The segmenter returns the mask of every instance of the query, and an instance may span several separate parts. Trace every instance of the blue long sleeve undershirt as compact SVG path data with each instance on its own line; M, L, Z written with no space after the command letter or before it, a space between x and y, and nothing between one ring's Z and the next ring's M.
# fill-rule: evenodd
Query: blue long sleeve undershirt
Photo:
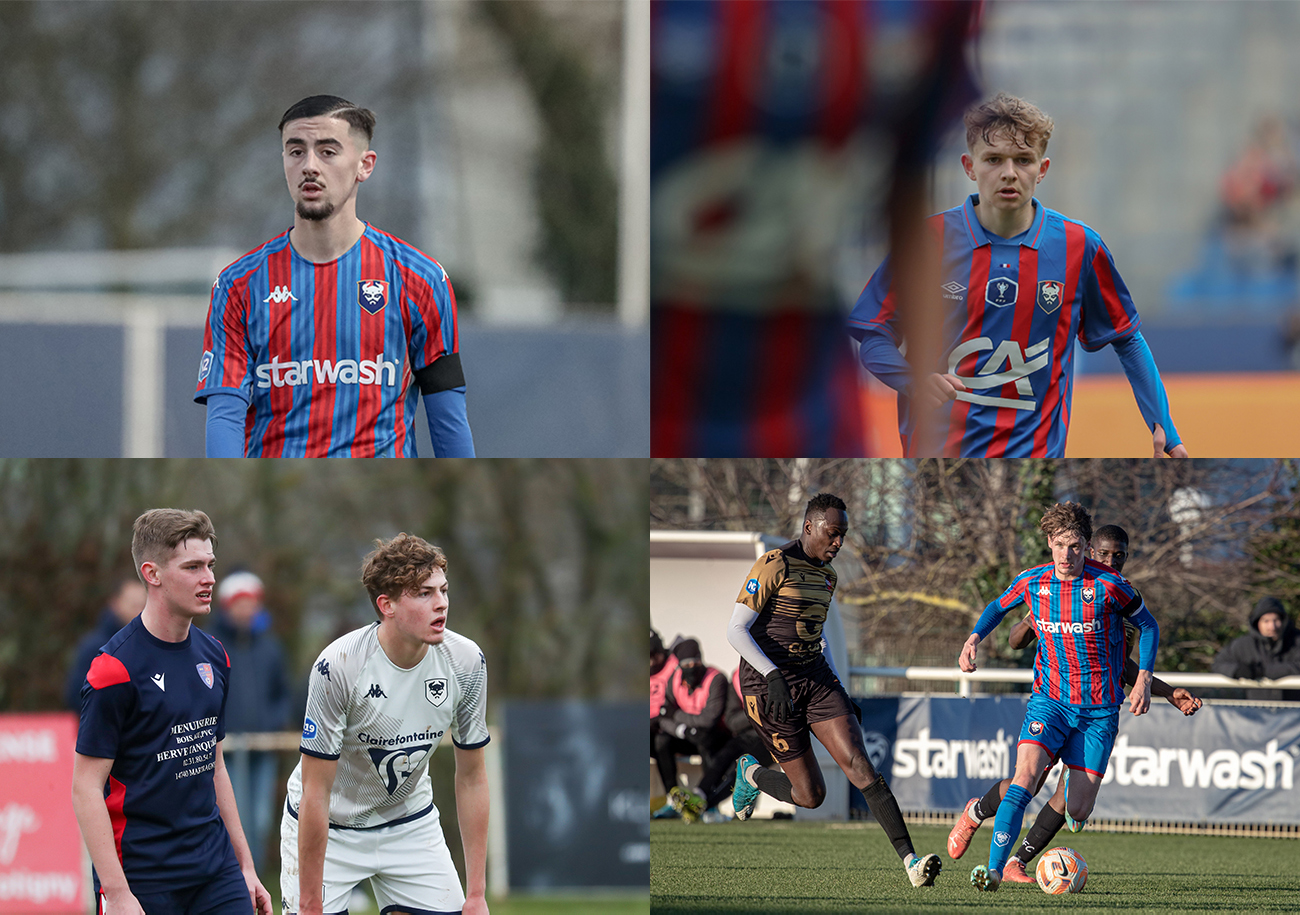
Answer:
M879 332L865 332L861 339L859 357L861 364L876 377L891 388L907 396L911 396L911 368L896 345L886 334Z
M1112 343L1131 386L1140 411L1150 431L1157 423L1161 425L1166 435L1166 453L1179 444L1181 440L1170 416L1168 397L1152 354L1141 332L1137 331L1130 336Z
M464 386L449 389L424 395L423 399L435 456L440 457L475 457L475 451L467 416ZM245 445L245 423L248 406L241 397L229 393L212 393L207 399L207 413L205 429L205 456L210 458L227 457L243 457Z
M1139 631L1139 658L1138 665L1140 670L1153 671L1156 652L1158 647L1159 639L1159 627L1157 621L1144 604L1140 609L1128 617L1128 622L1132 623Z

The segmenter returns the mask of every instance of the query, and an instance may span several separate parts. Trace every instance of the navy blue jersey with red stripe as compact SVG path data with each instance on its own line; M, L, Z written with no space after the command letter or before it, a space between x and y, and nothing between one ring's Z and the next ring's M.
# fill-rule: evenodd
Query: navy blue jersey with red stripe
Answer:
M1094 230L1034 201L1034 219L1028 231L1010 241L987 231L976 218L977 194L961 205L929 218L942 243L942 292L950 307L945 329L945 363L934 370L956 375L968 389L944 408L948 422L943 454L968 457L1059 457L1064 455L1072 397L1074 340L1090 352L1135 334L1141 321L1108 249ZM865 346L869 335L884 335L897 347L902 341L888 257L865 286L849 320L850 330ZM912 456L914 421L906 392L899 391L899 427L906 455Z
M945 129L975 93L964 53L981 7L965 2L876 2L868 0L759 0L750 2L652 2L651 141L652 454L657 456L862 454L864 445L858 370L842 328L845 307L836 276L837 252L851 226L877 222L892 182L898 175L923 172Z
M104 791L118 856L133 893L162 892L207 882L236 858L216 802L213 778L217 743L225 737L224 715L230 666L221 642L192 625L185 641L171 644L149 634L139 615L109 640L92 663L81 692L81 715L76 751L82 755L115 760Z
M247 457L417 457L414 425L420 390L413 375L458 351L456 305L452 285L440 264L406 243L367 224L359 241L338 259L319 265L295 252L286 231L223 270L213 288L195 400L202 403L214 392L233 393L249 404L245 428Z
M1057 579L1051 562L1020 573L997 601L1002 612L1024 602L1033 614L1038 645L1033 690L1065 704L1085 706L1116 705L1124 699L1122 675L1127 655L1124 620L1144 607L1140 595L1125 578L1105 564L1086 559L1081 576L1068 582Z

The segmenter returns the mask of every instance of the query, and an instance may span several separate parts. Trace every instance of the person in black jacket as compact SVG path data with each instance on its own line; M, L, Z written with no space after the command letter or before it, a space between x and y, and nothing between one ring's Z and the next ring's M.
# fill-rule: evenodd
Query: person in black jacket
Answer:
M260 578L251 572L238 570L224 577L217 589L219 612L208 631L222 642L232 664L226 711L226 731L231 734L283 731L289 724L291 695L282 646L271 630L271 615L263 604L264 587ZM279 786L277 753L273 751L236 751L227 754L228 766L238 809L241 813L256 866L260 872L265 860L267 840L279 812L276 795Z
M676 754L701 755L706 769L730 736L723 719L729 686L726 674L704 663L698 640L686 638L673 650L678 660L678 668L668 681L663 705L658 719L659 733L654 736L653 751L662 782L668 789L669 802L653 816L661 818L679 815L693 822L700 814L699 797L677 785Z
M1212 670L1229 677L1243 679L1273 679L1300 674L1300 648L1295 627L1281 601L1274 597L1266 597L1259 600L1250 615L1249 620L1252 631L1234 640L1221 651L1213 663ZM1300 699L1300 691L1294 690L1252 691L1250 697L1261 699Z
M64 698L66 707L79 713L81 709L81 690L92 662L104 644L143 610L146 598L145 587L137 576L131 575L120 578L101 612L95 628L79 641L74 659L66 677Z

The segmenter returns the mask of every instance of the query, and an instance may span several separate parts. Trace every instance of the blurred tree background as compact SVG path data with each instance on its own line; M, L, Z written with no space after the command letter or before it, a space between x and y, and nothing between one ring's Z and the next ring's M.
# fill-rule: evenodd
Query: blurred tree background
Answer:
M0 7L0 251L136 249L216 245L248 250L289 226L293 215L282 172L276 127L283 112L297 99L319 93L338 94L377 112L379 165L360 200L359 216L440 258L460 287L460 303L472 309L475 289L499 280L502 239L485 246L470 239L492 228L470 228L483 210L505 210L515 225L536 219L535 241L518 252L554 284L561 302L613 308L617 194L610 137L616 135L622 8L616 0L498 3L481 0L304 3L222 0L170 3L124 0L106 3L16 0ZM463 186L473 168L514 169L516 156L527 158L520 181L532 201L494 199L514 189L481 174L475 191ZM461 119L452 96L470 101L475 136ZM524 102L511 102L511 83L522 85Z
M92 627L116 578L133 570L130 546L133 520L150 507L206 510L217 528L217 579L237 568L248 568L265 580L265 602L292 664L288 679L301 688L294 714L301 719L309 667L332 639L377 618L360 583L360 564L375 540L408 530L440 545L449 557L450 627L480 643L489 662L489 724L496 723L496 707L504 698L619 700L645 697L644 637L649 608L646 465L644 460L278 461L6 459L0 467L0 711L59 710L63 679L77 641ZM444 749L430 763L436 798L453 797L454 756ZM441 803L444 830L457 862L462 861L454 805Z
M697 460L651 461L651 527L759 531L796 537L808 497L821 490L838 494L848 503L851 531L836 564L840 583L837 594L850 636L850 663L866 666L954 666L958 649L988 602L1000 594L1018 572L1051 558L1038 526L1043 510L1056 501L1075 500L1090 510L1094 528L1117 523L1131 536L1130 557L1124 571L1155 612L1163 630L1156 670L1206 671L1221 646L1245 630L1249 611L1261 595L1280 597L1294 619L1300 608L1300 466L1295 461L1141 460ZM989 666L1029 666L1034 651L1015 652L1008 647L1006 623L980 649ZM952 689L952 683L921 684L880 679L881 689Z

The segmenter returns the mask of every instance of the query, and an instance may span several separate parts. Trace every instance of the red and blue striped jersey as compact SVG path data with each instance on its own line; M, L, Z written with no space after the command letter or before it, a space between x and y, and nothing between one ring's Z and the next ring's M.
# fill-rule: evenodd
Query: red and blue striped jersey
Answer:
M1102 563L1086 559L1081 577L1068 582L1057 579L1051 562L1022 572L996 601L1004 613L1023 601L1033 614L1038 643L1033 690L1063 703L1082 706L1115 705L1123 700L1122 672L1127 655L1124 620L1144 607L1140 595L1125 578Z
M441 265L410 245L367 224L359 241L338 259L321 265L308 261L293 249L286 231L224 269L213 286L195 400L202 403L216 392L234 393L248 404L245 453L249 457L417 457L414 428L419 393L414 374L459 351L454 289Z
M909 170L922 173L947 127L975 93L964 52L981 7L965 2L876 2L872 0L753 0L749 2L671 0L651 4L651 143L652 454L656 456L797 456L862 454L864 439L858 369L843 331L844 303L834 268L846 226L880 221L891 178Z
M944 408L947 416L946 456L983 457L1057 457L1064 456L1072 396L1074 340L1091 352L1136 333L1140 319L1110 252L1094 229L1033 201L1035 216L1026 234L1007 240L986 231L975 216L976 194L961 205L929 218L942 244L942 294L951 306L945 327L946 363L934 370L955 375L969 388ZM867 346L867 336L883 334L897 347L902 341L888 258L868 281L849 319L850 332ZM906 454L910 457L914 424L907 395L899 391L899 428Z

